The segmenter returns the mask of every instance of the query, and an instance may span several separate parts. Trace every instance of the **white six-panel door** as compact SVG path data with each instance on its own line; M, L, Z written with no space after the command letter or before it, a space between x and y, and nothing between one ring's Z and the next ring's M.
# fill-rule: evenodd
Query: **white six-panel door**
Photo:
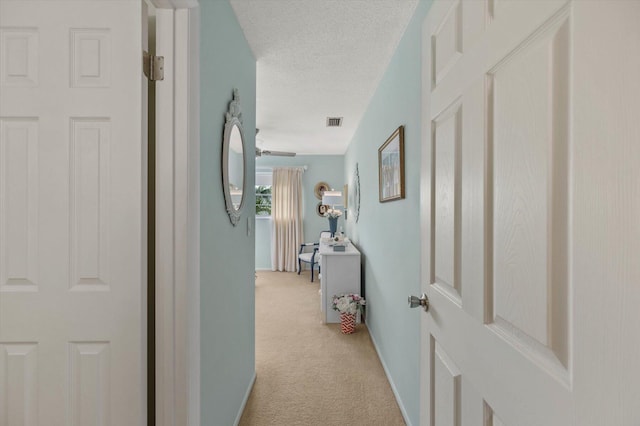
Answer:
M0 1L0 425L142 425L146 411L144 365L146 341L144 309L145 257L144 183L141 98L141 1Z
M423 26L423 81L422 270L422 284L431 301L431 311L422 314L421 424L433 426L490 425L568 426L640 425L640 342L638 304L640 300L640 83L640 1L549 1L457 0L435 2Z

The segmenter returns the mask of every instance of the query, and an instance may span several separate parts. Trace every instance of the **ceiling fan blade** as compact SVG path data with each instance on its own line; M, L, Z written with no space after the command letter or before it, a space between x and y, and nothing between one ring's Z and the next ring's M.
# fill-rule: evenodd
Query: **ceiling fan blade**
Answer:
M277 156L292 157L296 156L296 153L292 152L275 151L263 150L262 149L261 154L261 155L270 156Z

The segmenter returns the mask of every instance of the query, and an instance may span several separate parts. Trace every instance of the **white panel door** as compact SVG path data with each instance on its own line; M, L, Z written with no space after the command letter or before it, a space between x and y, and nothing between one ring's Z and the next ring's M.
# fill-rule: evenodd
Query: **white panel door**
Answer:
M422 251L422 286L432 302L428 313L421 313L421 424L430 426L491 425L522 426L640 425L640 334L637 330L640 295L640 90L640 1L550 1L450 0L435 1L423 26L423 154L421 193Z
M142 10L140 1L23 1L0 1L0 425L142 425L146 414L146 381L143 369L146 343L144 301L146 260L144 249L146 227L143 217L145 202L143 164L145 160L142 139L141 34Z

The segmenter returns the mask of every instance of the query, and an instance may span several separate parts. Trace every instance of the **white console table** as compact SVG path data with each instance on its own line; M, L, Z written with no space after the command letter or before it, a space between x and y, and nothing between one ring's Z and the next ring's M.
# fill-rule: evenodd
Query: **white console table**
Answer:
M345 293L361 293L361 256L359 251L349 242L346 246L344 252L337 252L333 251L333 247L326 242L320 241L319 250L319 254L322 256L320 262L321 280L320 296L321 302L321 308L324 323L336 323L340 322L339 313L332 309L332 299L333 295Z

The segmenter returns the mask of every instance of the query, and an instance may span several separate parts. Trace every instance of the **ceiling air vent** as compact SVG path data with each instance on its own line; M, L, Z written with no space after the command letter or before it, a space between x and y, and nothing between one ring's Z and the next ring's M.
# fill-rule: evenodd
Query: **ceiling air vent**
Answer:
M343 119L343 117L327 117L326 124L327 127L341 127Z

